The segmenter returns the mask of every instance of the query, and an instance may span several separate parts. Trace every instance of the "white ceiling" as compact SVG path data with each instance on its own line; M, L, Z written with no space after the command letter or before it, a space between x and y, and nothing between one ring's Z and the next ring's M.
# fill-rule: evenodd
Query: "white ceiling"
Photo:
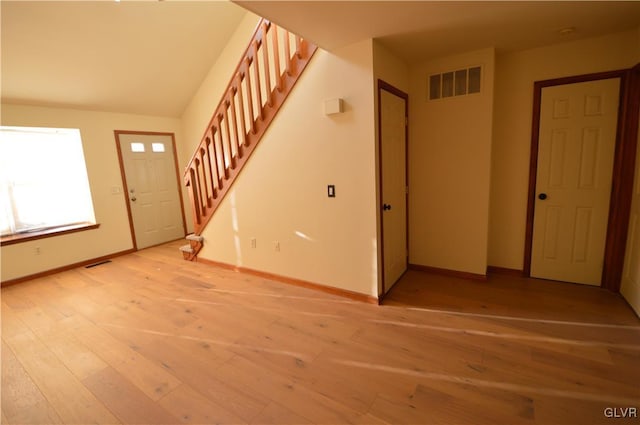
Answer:
M244 7L312 40L329 50L368 38L377 38L409 63L443 55L492 46L502 50L522 49L635 28L640 25L640 1L616 2L503 2L361 1L280 1L236 0L237 5L224 0L188 1L46 1L42 2L1 0L0 4L1 18L2 102L66 107L163 116L179 117L245 13ZM574 34L562 36L557 31L566 27L576 27Z
M227 1L190 2L88 1L58 2L4 1L0 2L1 14L1 46L2 96L3 102L56 106L174 117L180 116L240 21L245 14L245 10Z
M285 27L306 37L328 50L369 38L376 38L410 64L440 56L493 46L500 51L524 49L637 28L640 24L640 1L496 1L287 1L233 0L238 4ZM557 31L568 27L575 27L575 33L563 36Z

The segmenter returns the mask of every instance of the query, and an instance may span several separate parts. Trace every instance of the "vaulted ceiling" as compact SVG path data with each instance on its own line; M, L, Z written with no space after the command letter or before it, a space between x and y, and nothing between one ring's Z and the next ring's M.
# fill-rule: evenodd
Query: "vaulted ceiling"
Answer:
M22 1L1 1L2 98L4 102L67 107L174 117L179 117L247 11L227 1L178 2L134 1L48 1L44 2Z
M272 1L267 0L205 1L10 1L2 0L0 4L1 22L1 86L3 102L179 117L236 28L248 9L312 40L329 50L368 38L376 38L409 63L448 54L492 46L501 51L528 48L636 28L640 25L640 1L614 2L541 2L373 1ZM574 27L574 32L562 36L559 30Z

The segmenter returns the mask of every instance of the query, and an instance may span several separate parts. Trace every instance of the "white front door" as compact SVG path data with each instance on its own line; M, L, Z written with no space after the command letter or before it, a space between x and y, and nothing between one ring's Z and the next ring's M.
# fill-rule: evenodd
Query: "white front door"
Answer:
M383 282L384 293L388 292L407 269L407 191L406 168L406 99L383 89L380 92L380 142L381 180L382 216L384 281Z
M137 249L140 249L185 237L182 206L180 199L174 152L173 134L151 134L125 133L119 132L117 136L126 178L126 188Z
M619 78L600 80L542 88L540 116L537 175L531 262L531 276L540 278L593 285L601 285L616 140L620 82Z

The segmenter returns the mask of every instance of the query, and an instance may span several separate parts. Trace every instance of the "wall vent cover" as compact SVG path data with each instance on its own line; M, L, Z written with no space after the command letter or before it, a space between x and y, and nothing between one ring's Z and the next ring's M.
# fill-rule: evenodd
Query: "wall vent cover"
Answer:
M434 100L477 93L480 93L481 85L481 66L475 66L468 68L462 69L435 74L430 75L427 82L427 99Z

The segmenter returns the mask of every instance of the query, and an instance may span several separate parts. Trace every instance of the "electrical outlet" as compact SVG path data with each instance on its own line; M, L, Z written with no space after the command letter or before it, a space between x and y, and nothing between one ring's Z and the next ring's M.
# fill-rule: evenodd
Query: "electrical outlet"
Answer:
M274 244L274 249L276 252L280 252L280 245L279 241L275 241Z
M257 246L257 242L256 238L251 238L250 240L250 244L251 248L256 248Z

